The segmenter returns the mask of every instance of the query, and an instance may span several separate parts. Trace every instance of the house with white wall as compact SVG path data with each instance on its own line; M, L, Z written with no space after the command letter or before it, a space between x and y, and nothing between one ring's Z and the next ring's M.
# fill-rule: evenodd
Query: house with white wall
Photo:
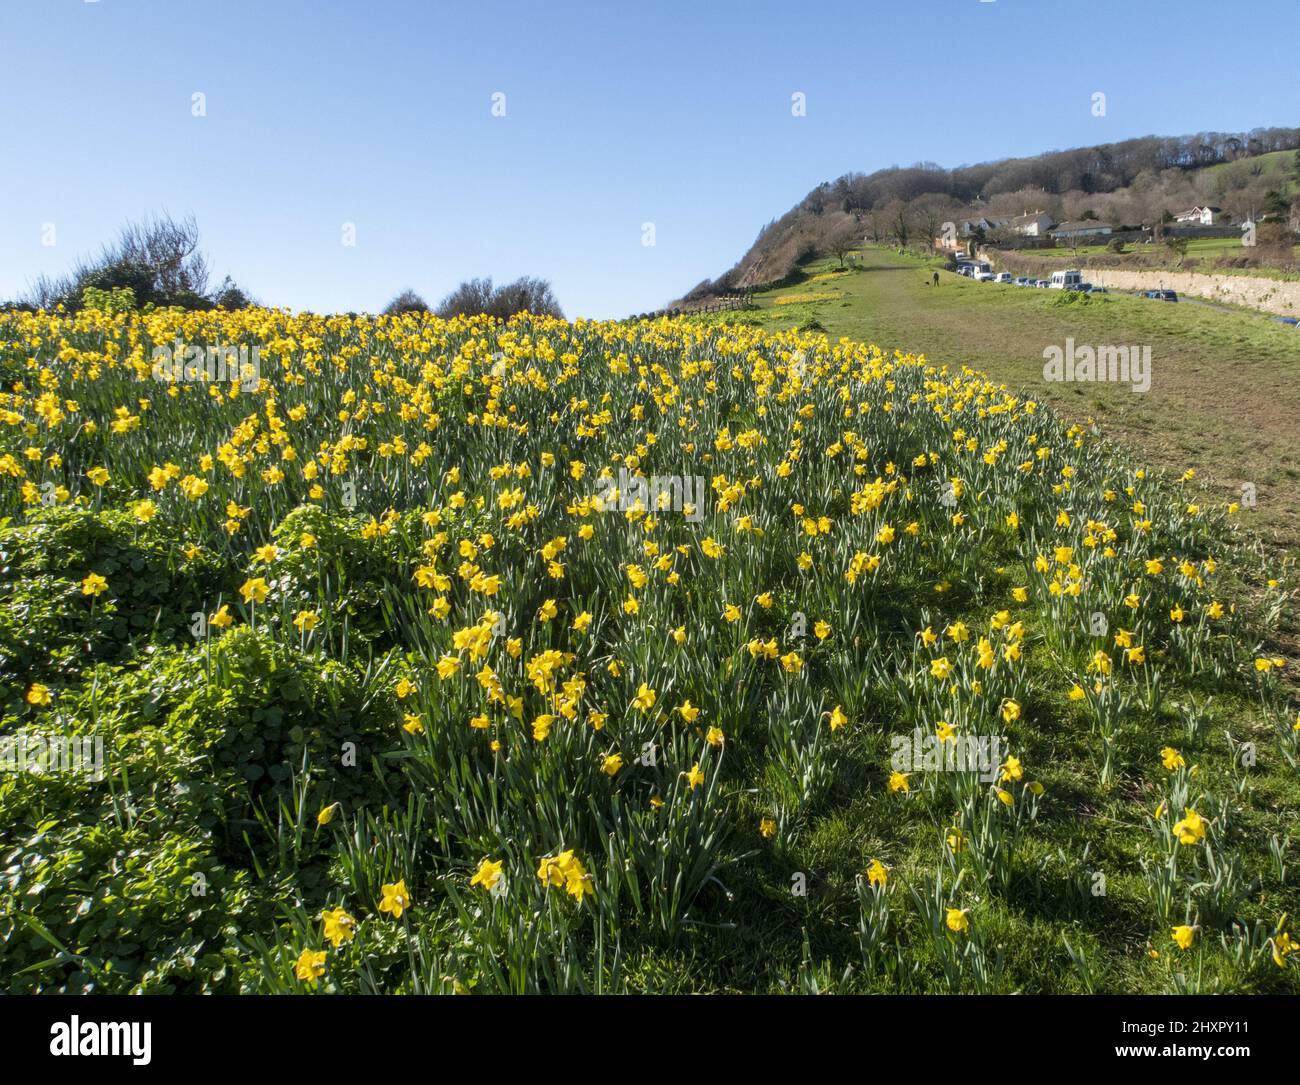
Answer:
M1223 213L1220 207L1207 205L1195 207L1174 216L1175 223L1182 224L1210 226L1220 224L1223 219Z
M1052 215L1043 211L1038 211L1031 213L1024 213L1011 220L1010 227L1023 236L1038 238L1045 237L1056 223Z

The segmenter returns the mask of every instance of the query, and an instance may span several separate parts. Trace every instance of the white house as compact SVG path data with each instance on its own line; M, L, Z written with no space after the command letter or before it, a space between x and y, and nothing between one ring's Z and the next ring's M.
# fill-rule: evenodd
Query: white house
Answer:
M1175 222L1183 224L1196 224L1206 226L1217 225L1223 218L1222 208L1215 206L1206 205L1192 208L1175 216Z
M969 220L964 220L961 224L961 236L968 237L973 235L980 230L988 233L1005 225L1009 220L1005 218L990 218L982 216Z
M1035 237L1044 237L1054 224L1054 218L1043 210L1011 217L1002 216L996 217L983 216L961 222L961 235L967 238L981 229L987 234L996 230L1009 229L1024 236Z
M1033 213L1025 213L1011 220L1010 226L1019 234L1030 237L1045 237L1055 224L1054 218L1048 213L1041 211L1037 211Z

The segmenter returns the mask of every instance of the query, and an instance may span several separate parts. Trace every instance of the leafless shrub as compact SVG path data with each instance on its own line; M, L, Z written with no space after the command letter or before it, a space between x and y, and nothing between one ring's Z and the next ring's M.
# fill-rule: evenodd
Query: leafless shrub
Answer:
M449 318L462 315L486 314L502 319L507 319L521 312L563 318L563 313L547 280L525 276L511 283L494 288L491 278L478 278L465 281L443 299L436 310L438 317Z

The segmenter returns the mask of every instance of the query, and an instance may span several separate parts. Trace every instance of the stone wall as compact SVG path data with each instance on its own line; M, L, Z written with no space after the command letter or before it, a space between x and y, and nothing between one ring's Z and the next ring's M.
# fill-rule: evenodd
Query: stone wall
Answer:
M1180 295L1240 305L1273 314L1300 318L1300 280L1280 280L1244 275L1220 275L1160 269L1126 270L1080 266L1086 281L1112 290L1131 291L1155 289L1172 289ZM981 256L991 261L996 269L1048 278L1028 256L989 248ZM1053 264L1055 270L1065 269L1067 264Z
M1127 290L1170 289L1187 296L1241 305L1278 315L1300 317L1300 281L1287 281L1236 275L1211 275L1199 273L1158 270L1138 271L1099 269L1087 269L1084 273L1087 280L1110 289Z

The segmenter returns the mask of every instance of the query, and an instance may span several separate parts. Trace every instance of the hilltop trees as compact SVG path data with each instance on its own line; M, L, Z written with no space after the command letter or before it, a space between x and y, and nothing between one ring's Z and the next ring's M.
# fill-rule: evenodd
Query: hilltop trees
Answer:
M527 312L534 315L563 318L563 313L548 281L538 278L524 276L497 289L493 296L494 315L508 317L520 312Z
M1073 220L1090 211L1101 220L1119 225L1153 222L1164 214L1207 203L1220 206L1234 218L1262 205L1268 189L1277 189L1293 167L1288 159L1282 171L1265 171L1256 159L1263 154L1300 149L1300 128L1263 128L1244 133L1204 133L1174 137L1149 136L1115 143L945 169L931 162L891 167L868 174L853 172L817 185L799 204L762 230L752 247L727 274L714 281L738 288L779 281L793 272L809 251L836 255L835 242L841 229L850 222L870 240L928 244L944 222L991 214L1002 218L1041 209L1060 221ZM691 296L701 296L702 283Z
M189 309L209 309L216 305L236 309L250 303L246 294L227 276L213 294L209 294L209 266L199 246L199 230L192 215L178 220L164 214L124 225L115 241L105 244L97 257L80 260L67 275L56 278L42 276L35 281L23 303L36 308L50 308L60 304L72 310L80 308L86 287L107 291L129 287L139 305L178 306Z
M411 312L429 312L429 306L421 296L409 288L403 290L390 301L383 311L383 315L400 315Z
M548 281L538 278L524 276L511 283L494 288L491 278L477 278L465 281L443 299L436 309L437 315L444 318L466 315L484 314L506 319L520 312L563 318L563 313Z

